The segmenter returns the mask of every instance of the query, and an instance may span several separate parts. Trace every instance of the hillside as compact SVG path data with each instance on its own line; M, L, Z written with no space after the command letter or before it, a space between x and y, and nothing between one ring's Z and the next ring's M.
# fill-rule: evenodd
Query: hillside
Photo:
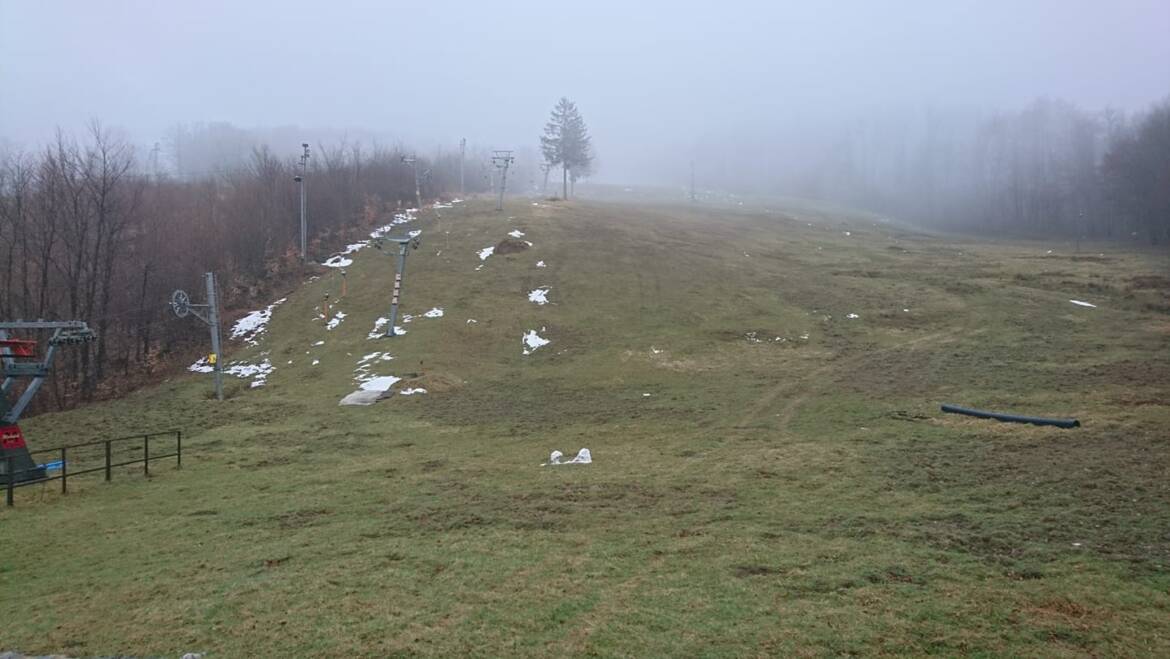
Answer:
M409 255L403 297L403 337L368 338L389 308L394 258L370 245L351 253L344 299L337 268L277 304L254 345L235 340L230 360L272 366L263 379L232 377L228 401L210 400L211 376L193 373L117 401L31 419L24 428L33 448L170 428L185 431L184 468L71 481L67 497L35 486L18 491L16 507L0 512L0 650L97 654L250 656L603 654L626 656L880 653L1110 655L1170 655L1170 480L1170 287L1164 255L1061 244L986 242L924 234L875 216L790 201L687 205L652 200L555 203L514 198L497 214L489 199L424 210L393 233L421 229L421 247ZM939 402L1082 420L1075 430L1022 426L939 414ZM385 399L365 407L337 404L366 380L399 377ZM571 456L590 448L593 464L541 467L553 449ZM480 257L514 232L531 248ZM332 330L320 313L326 292L331 306Z

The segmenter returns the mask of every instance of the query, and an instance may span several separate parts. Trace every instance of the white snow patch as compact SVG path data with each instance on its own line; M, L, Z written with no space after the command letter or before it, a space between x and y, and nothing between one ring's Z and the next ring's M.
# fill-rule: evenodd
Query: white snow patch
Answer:
M1092 304L1088 302L1077 300L1071 299L1068 301L1076 305L1091 308L1096 308L1096 305Z
M403 335L407 333L407 330L406 330L400 326L396 326L395 325L394 330L395 335Z
M529 301L539 305L544 305L548 303L547 297L546 297L551 287L545 286L536 289L528 293L528 299Z
M861 316L855 313L850 313L848 314L847 314L846 318L851 319L857 319Z
M590 449L583 447L573 459L566 461L562 461L564 454L558 450L554 450L550 454L548 462L540 466L578 464L591 464L592 461Z
M319 359L314 359L311 364L313 366L319 365L320 361Z
M188 367L188 370L193 372L210 373L214 371L214 367L208 361L206 357L203 357Z
M540 268L544 268L547 267L545 263L545 261L541 260L536 263L536 267Z
M429 318L436 318L441 317L445 314L442 308L438 308L436 307L424 313L423 316Z
M324 340L320 340L311 345L316 346L321 346L325 344L325 342Z
M398 392L402 395L424 394L428 391L424 388L410 388L399 391L401 392Z
M413 230L408 232L408 237L413 238L417 237L422 234L422 230Z
M510 232L509 231L508 235L514 238L520 238L526 235L524 232L518 230L514 230Z
M342 268L352 266L353 260L342 255L336 255L321 263L324 266L334 268Z
M388 391L392 385L401 380L401 378L393 376L376 376L361 382L359 389L366 391Z
M330 319L326 326L326 330L332 330L339 326L344 319L348 315L343 312L338 311L332 319Z
M483 249L478 252L477 253L481 261L485 260L489 257L494 253L495 247L491 246Z
M475 268L475 271L479 271L480 270L484 267L483 264L481 264Z
M658 348L652 346L651 349L652 354L659 354L663 352L663 350L657 349Z
M528 355L537 349L550 343L550 340L543 338L538 335L536 330L530 330L522 336L522 342L525 347L522 352L523 355Z
M376 339L381 338L384 334L384 329L389 320L388 318L381 317L376 320L373 330L368 335L367 339Z
M844 231L844 235L848 237L851 236L851 232L849 231Z
M475 324L479 322L475 319L467 319L466 324Z
M268 358L265 358L257 364L252 364L245 362L232 362L224 371L224 373L243 379L247 379L252 378L251 388L265 386L267 376L276 370Z
M282 298L269 305L265 309L253 311L236 322L233 326L230 338L243 340L252 345L257 345L259 336L264 332L275 307L285 302L288 298Z

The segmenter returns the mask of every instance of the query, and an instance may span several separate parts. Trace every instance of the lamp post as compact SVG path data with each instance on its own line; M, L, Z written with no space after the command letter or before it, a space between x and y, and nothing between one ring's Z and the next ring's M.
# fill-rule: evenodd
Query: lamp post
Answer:
M298 184L300 196L300 247L302 262L307 262L307 230L306 207L306 185L307 163L310 156L309 147L309 143L302 143L303 152L300 158L301 173L294 177L294 181Z

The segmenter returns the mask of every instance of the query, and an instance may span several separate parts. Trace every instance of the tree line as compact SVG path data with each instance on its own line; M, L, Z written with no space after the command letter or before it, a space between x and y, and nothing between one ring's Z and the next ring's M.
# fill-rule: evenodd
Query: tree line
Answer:
M201 273L214 270L220 282L221 305L229 311L254 308L306 273L299 257L299 197L293 176L301 171L295 158L278 158L267 145L250 146L246 157L217 171L175 175L159 171L157 149L143 161L130 144L95 122L81 141L61 132L40 150L0 154L0 319L82 319L97 331L97 341L64 351L55 366L50 403L61 407L130 389L174 356L188 358L205 344L205 327L173 319L166 301L176 287L198 292ZM401 158L408 153L403 147L368 147L353 141L317 146L307 168L310 256L321 258L388 221L395 211L414 204L414 172ZM418 158L423 199L437 198L459 192L460 152ZM490 183L469 174L465 182L469 192L485 190Z
M925 225L1039 237L1138 241L1155 245L1170 245L1170 98L1145 111L1129 114L1116 110L1088 111L1061 100L1044 98L1012 111L976 112L930 108L917 112L873 113L838 123L773 125L745 135L741 132L718 135L715 142L700 143L699 179L703 184L743 192L776 192L837 201L907 219ZM679 181L687 174L676 164L672 178Z

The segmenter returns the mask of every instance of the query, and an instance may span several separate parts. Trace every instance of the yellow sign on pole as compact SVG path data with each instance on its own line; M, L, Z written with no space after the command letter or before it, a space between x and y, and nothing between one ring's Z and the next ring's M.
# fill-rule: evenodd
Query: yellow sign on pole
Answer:
M215 365L217 362L217 354L215 353L210 353L208 356L208 363L211 365Z

